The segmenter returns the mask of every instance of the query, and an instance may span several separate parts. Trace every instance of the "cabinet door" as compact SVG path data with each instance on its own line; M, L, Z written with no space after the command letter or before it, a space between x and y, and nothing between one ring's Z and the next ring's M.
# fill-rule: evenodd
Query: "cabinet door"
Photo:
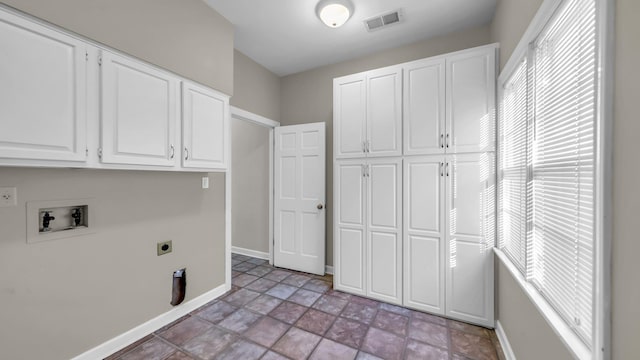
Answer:
M428 156L428 157L406 158L404 162L403 178L404 188L404 199L403 203L404 215L403 243L404 259L403 279L404 283L404 306L439 314L444 314L444 238L445 234L444 205L444 156Z
M425 60L412 63L404 68L404 120L403 137L404 155L437 154L444 154L445 118L445 60L440 58L435 60Z
M357 74L350 76L344 77L334 80L334 156L337 158L364 157L366 134L366 98L365 75Z
M389 156L398 156L402 155L402 149L401 145L402 135L402 89L401 85L402 77L402 70L399 66L372 71L367 74L367 142L366 151L368 157Z
M179 114L178 103L179 99L177 90L178 80L169 74L137 61L104 51L101 55L101 137L102 155L101 159L103 163L149 165L171 167L175 165L176 150L175 132Z
M402 304L402 238L401 233L402 215L401 210L402 188L402 159L398 158L384 159L369 160L367 165L366 176L368 180L367 191L368 220L367 225L367 296L395 304Z
M359 161L349 160L335 161L334 186L335 211L334 218L334 244L335 250L334 255L334 285L336 289L366 296L365 269L365 221L366 217L365 196L365 165Z
M86 157L86 47L84 43L76 39L6 12L0 12L0 129L0 158L17 159L80 161L84 162Z
M494 326L493 301L493 256L495 217L494 213L495 199L495 173L493 153L450 156L445 169L447 184L446 212L448 216L446 241L447 245L446 266L447 271L446 298L446 316L490 327Z
M447 151L452 153L495 151L495 47L481 49L463 52L447 58L446 76L447 80L447 132L445 136Z
M225 169L227 156L228 104L228 97L209 89L187 81L182 83L182 120L183 127L182 136L183 140L182 165L186 168L217 169Z

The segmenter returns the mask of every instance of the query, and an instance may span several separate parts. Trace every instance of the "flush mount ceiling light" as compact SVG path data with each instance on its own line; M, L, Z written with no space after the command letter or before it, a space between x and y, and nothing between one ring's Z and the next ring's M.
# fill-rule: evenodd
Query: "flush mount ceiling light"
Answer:
M332 28L336 28L342 26L351 16L353 12L353 6L349 0L321 0L316 7L316 12L321 21L326 25Z

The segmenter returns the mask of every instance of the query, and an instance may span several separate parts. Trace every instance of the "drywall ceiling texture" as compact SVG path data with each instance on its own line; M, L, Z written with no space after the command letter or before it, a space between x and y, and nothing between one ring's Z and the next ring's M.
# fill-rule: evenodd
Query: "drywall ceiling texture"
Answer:
M233 95L233 26L223 17L199 0L138 0L134 1L126 0L2 0L8 5L122 51L218 90L229 95Z
M234 50L234 94L230 101L231 105L250 112L266 117L275 121L279 121L280 115L280 78L276 75L237 50Z
M269 128L246 121L232 118L232 246L268 254L269 250L269 156Z
M206 190L201 189L201 173L54 169L28 169L0 167L0 186L15 186L18 190L18 207L0 208L0 321L0 357L8 359L69 359L170 310L172 271L187 267L187 301L224 284L225 267L224 250L224 174L210 174L212 186ZM6 0L7 4L205 84L230 94L233 90L233 26L199 0L92 0ZM33 244L26 244L25 201L75 199L92 197L95 208L95 234ZM173 239L173 253L160 257L156 256L156 242Z
M327 146L326 150L327 166L326 178L327 190L326 195L327 203L326 226L327 242L326 246L327 260L327 265L333 266L333 124L333 78L368 70L460 50L472 47L488 44L490 40L489 27L483 26L403 46L361 58L316 69L288 76L282 78L281 113L281 125L289 125L318 122L327 122Z

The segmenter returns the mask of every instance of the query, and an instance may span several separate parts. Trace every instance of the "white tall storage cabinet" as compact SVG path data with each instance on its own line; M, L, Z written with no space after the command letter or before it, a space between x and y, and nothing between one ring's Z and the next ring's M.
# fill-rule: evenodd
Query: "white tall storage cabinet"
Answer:
M495 213L495 44L334 79L334 217L334 284L336 289L489 327L494 327L493 300L493 257ZM372 151L369 128L371 121L385 130L388 145L395 134L403 134L397 144L402 153L390 151L386 153ZM387 78L371 87L370 79ZM388 77L401 80L391 82Z

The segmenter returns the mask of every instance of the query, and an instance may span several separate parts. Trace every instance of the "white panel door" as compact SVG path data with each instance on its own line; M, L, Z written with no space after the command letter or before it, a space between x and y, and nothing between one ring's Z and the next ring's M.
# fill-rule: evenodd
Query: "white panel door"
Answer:
M404 68L404 114L403 140L404 155L440 154L445 152L445 60L443 58L434 60L427 59L411 63Z
M495 222L495 182L494 153L456 155L449 157L445 169L447 199L446 203L447 221L447 244L446 267L447 271L446 298L446 316L490 327L494 327L493 300L494 293L493 278L493 254Z
M0 12L0 129L0 158L76 161L86 161L86 45L79 40L5 12Z
M275 162L274 245L274 266L311 273L324 275L325 269L325 123L314 123L301 125L275 127Z
M491 47L477 50L465 51L447 58L446 66L447 107L445 144L448 152L452 153L495 151L495 48Z
M179 117L179 105L178 79L169 74L147 65L103 50L101 57L101 144L103 153L101 159L103 163L149 165L171 167L176 164L176 127Z
M334 80L334 154L335 158L346 158L361 157L365 154L366 128L366 98L365 75L356 74L354 75L340 78Z
M366 152L368 157L387 156L402 156L402 89L401 85L402 81L402 67L391 67L368 72L367 77L367 135Z
M334 173L334 267L334 285L335 289L366 296L365 278L366 214L366 199L365 164L360 160L341 160L335 162Z
M402 304L402 238L401 234L402 218L401 202L402 198L402 158L368 160L364 175L368 179L367 190L367 206L368 210L366 242L367 266L367 296L395 304Z
M404 225L403 233L404 269L403 273L404 305L416 309L444 315L444 286L445 282L444 263L445 234L444 203L445 188L444 174L445 156L424 156L422 157L407 157L404 161L403 179L404 189L404 199L403 203Z
M227 140L229 108L229 102L227 96L191 82L182 81L182 123L183 127L182 136L183 140L182 159L182 166L188 168L215 169L225 169L227 162Z

